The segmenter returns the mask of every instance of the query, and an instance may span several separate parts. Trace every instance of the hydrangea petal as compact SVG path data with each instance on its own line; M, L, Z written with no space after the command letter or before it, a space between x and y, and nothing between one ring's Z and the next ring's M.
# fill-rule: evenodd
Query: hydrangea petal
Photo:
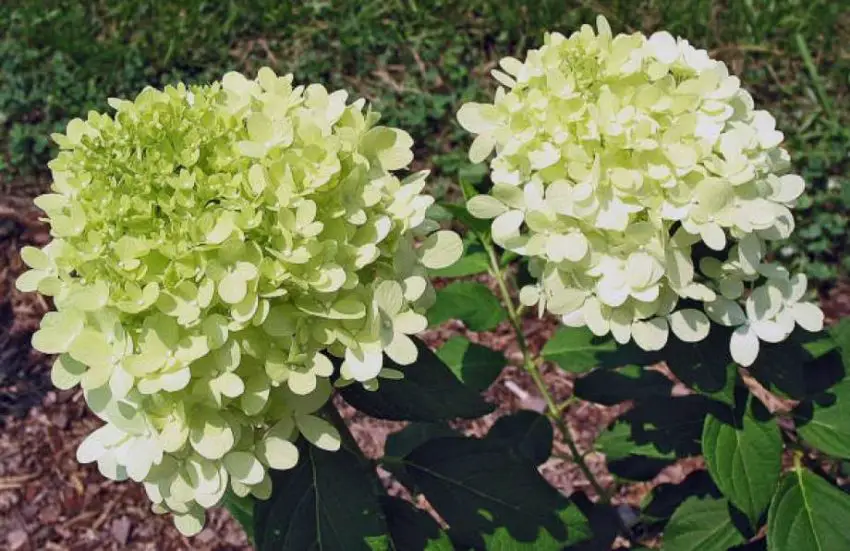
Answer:
M296 425L300 433L310 442L317 447L329 451L335 451L339 449L341 445L341 439L339 433L335 427L323 419L319 417L311 415L303 415L296 417Z
M637 321L632 324L631 333L637 345L643 349L649 351L661 350L667 342L669 331L668 322L663 318L654 318L646 321Z
M459 259L463 252L463 243L459 236L455 233L450 231L438 231L427 238L422 244L419 249L419 254L422 264L428 268L433 269L441 269L452 265Z
M758 337L750 325L742 325L733 332L730 342L730 350L733 360L743 367L748 367L754 362L760 349Z
M695 309L683 309L673 313L668 317L670 328L679 339L685 342L698 342L704 339L708 335L710 328L710 323L706 315Z
M816 332L823 330L824 320L824 315L822 310L816 305L812 303L804 302L802 303L797 303L792 306L792 310L793 316L798 325L807 331Z

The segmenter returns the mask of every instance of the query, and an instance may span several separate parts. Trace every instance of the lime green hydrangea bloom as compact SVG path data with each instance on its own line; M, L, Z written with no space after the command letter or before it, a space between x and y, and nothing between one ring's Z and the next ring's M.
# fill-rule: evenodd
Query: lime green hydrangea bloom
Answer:
M133 101L110 100L115 116L93 113L69 123L66 134L53 136L62 151L50 164L54 191L35 200L50 222L53 241L43 249L25 248L21 255L31 269L18 279L18 288L53 296L57 311L47 314L32 343L41 352L58 355L51 376L60 389L81 385L89 407L107 423L88 437L77 450L80 462L96 461L105 477L142 481L157 510L174 512L177 526L188 534L202 529L205 509L218 503L229 486L237 495L269 496L268 468L289 469L299 460L294 440L300 435L322 449L335 450L341 443L334 427L314 414L331 396L332 356L341 362L339 384L357 382L375 389L381 376L398 377L400 373L383 366L384 353L401 366L414 362L417 350L408 336L425 328L424 310L435 298L426 270L451 265L463 251L459 237L425 218L433 198L422 193L427 173L419 172L401 181L392 173L412 162L412 140L404 131L376 125L379 117L360 100L348 104L346 91L328 92L320 85L292 87L292 76L279 77L265 67L253 81L233 72L210 86L146 89ZM428 237L417 247L413 237Z
M787 238L795 227L790 209L805 187L801 177L789 173L789 156L779 145L783 138L770 114L755 109L753 100L723 63L665 32L613 36L606 19L599 17L597 31L586 25L568 38L558 33L547 34L542 48L528 52L525 62L508 57L492 75L501 83L493 104L467 103L457 115L462 127L477 135L468 154L473 162L482 162L495 150L491 165L492 192L470 199L468 209L475 217L491 219L493 239L504 248L529 257L531 270L539 282L522 290L521 301L560 316L566 324L587 326L597 335L611 334L621 344L633 339L642 349L655 350L664 347L670 331L686 342L700 341L708 334L711 321L736 328L730 346L734 358L745 366L755 361L760 341L776 342L786 338L797 324L811 332L822 328L823 315L813 303L801 302L807 281L765 261L765 241ZM695 247L702 243L716 256L694 264Z

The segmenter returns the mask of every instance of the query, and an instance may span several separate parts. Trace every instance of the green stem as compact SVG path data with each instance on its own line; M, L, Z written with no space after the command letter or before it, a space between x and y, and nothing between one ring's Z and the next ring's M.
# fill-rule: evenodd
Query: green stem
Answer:
M795 35L796 43L806 69L814 87L817 96L825 113L826 113L833 127L838 127L838 120L832 108L832 105L816 67L805 39L798 31Z
M547 417L554 423L570 451L571 461L577 465L599 496L601 503L610 503L610 495L598 481L585 461L561 415L564 407L570 403L558 405L549 391L542 377L539 367L535 362L527 343L518 311L508 287L505 275L502 269L493 244L482 238L482 244L487 252L490 264L490 273L496 281L511 324L516 336L518 345L522 355L523 368L528 372L545 401L547 409Z

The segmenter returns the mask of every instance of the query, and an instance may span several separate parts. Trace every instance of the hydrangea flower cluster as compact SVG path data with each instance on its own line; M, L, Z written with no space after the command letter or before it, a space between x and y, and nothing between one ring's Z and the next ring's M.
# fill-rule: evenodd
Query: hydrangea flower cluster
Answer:
M77 451L80 462L96 461L105 477L142 481L157 511L172 511L178 528L190 535L203 527L205 509L218 503L229 486L237 495L269 496L271 483L267 468L290 469L298 462L297 436L331 451L340 447L338 431L316 413L332 393L333 357L339 358L338 384L357 382L375 389L379 377L403 376L383 364L384 353L400 366L415 361L417 349L409 337L427 326L423 311L434 300L426 269L451 265L463 252L460 238L425 217L433 198L422 193L427 173L419 172L401 181L392 173L412 162L412 139L403 131L376 125L379 117L360 100L347 104L345 91L328 92L320 85L292 87L292 76L279 77L265 67L254 81L232 72L214 85L145 90L133 101L110 100L115 116L93 113L70 122L65 135L54 135L62 151L51 163L54 191L35 200L50 222L53 241L42 249L25 248L21 255L30 268L18 281L19 289L54 296L56 311L47 314L32 341L35 349L58 356L52 371L53 383L64 389L80 384L89 407L107 423L86 438ZM427 237L417 248L413 237Z
M755 109L753 100L723 63L665 32L613 36L606 19L599 17L597 31L586 25L568 38L558 33L547 34L543 47L529 52L524 62L508 56L492 74L501 83L493 104L466 103L457 114L462 127L477 135L469 151L472 162L482 162L496 149L490 165L493 187L489 194L471 198L467 207L473 216L492 220L493 241L528 258L538 284L522 288L521 301L560 316L568 325L586 325L595 335L611 334L621 344L632 339L645 350L663 348L671 331L687 343L704 339L710 330L710 321L735 328L730 346L735 361L749 366L758 354L759 341L778 342L789 336L796 324L811 332L822 328L823 314L814 304L802 301L807 281L765 260L765 241L788 238L795 226L790 209L805 187L801 177L789 173L789 156L779 145L783 138L770 114ZM706 248L711 255L696 262Z

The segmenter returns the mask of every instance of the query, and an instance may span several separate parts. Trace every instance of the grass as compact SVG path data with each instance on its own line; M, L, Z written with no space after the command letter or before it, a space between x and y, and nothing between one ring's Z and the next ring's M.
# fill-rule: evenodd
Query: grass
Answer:
M754 94L758 103L775 114L797 168L811 185L798 213L797 240L776 253L824 282L850 271L850 259L839 257L850 248L846 213L850 203L848 156L850 109L850 8L833 0L311 0L219 0L122 0L79 2L52 0L14 0L0 4L0 188L5 192L28 195L44 186L45 166L53 151L48 135L63 128L69 118L84 115L89 109L105 110L107 96L132 96L147 84L158 86L178 81L199 82L214 80L230 69L251 73L263 65L295 74L298 81L320 81L331 87L343 87L373 102L389 123L409 130L419 147L417 158L434 170L434 193L443 194L461 178L476 184L483 176L482 168L470 166L466 159L467 137L454 120L454 112L463 101L487 98L495 89L487 74L501 55L517 55L539 44L545 29L568 33L603 13L617 31L654 31L662 28L686 38L726 61Z

